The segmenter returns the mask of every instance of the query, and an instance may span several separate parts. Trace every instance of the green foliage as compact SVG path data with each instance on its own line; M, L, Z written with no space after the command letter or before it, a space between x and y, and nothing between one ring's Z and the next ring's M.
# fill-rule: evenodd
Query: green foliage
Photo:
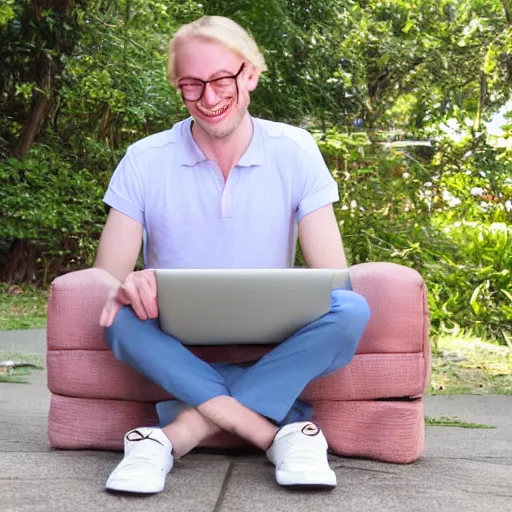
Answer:
M26 159L22 161L12 158L0 163L0 180L4 186L0 190L0 207L2 221L0 225L0 238L7 239L30 240L41 248L40 256L44 261L64 259L80 267L91 263L97 240L102 227L101 220L104 215L104 209L101 199L105 189L105 183L97 179L86 169L73 170L70 162L64 160L47 148L40 145L32 149Z
M425 277L429 283L431 313L434 325L446 330L455 330L461 327L469 330L476 335L500 340L512 346L512 275L512 227L504 224L489 224L458 222L445 228L444 232L453 244L451 252L439 252L437 261L429 261Z
M15 15L13 10L14 0L4 0L0 7L0 27L5 26Z
M436 152L432 159L433 211L445 217L447 221L467 220L481 221L484 216L488 222L511 222L512 182L512 163L506 149L490 146L484 136L474 137L467 135L459 143L444 137L437 136Z
M409 159L403 154L386 150L384 145L370 143L364 134L355 134L351 136L330 134L323 140L319 140L319 147L339 184L340 201L335 207L347 249L348 256L352 264L380 259L391 260L405 259L411 263L420 260L414 256L421 253L418 243L422 237L428 237L429 203L422 194L423 187L429 177L428 171L421 165Z
M495 152L484 145L477 153L458 161L458 168L453 170L447 162L438 163L439 149L429 148L430 155L412 155L410 149L400 150L390 148L385 144L371 143L365 134L338 134L331 132L318 143L339 185L340 200L335 209L341 228L349 262L353 264L369 261L390 261L414 268L425 278L429 292L429 303L433 333L463 328L476 335L511 344L512 338L512 233L510 206L510 188L504 185L510 175L508 161L488 157ZM453 145L451 152L465 151L463 147ZM450 151L443 146L442 157L448 157Z

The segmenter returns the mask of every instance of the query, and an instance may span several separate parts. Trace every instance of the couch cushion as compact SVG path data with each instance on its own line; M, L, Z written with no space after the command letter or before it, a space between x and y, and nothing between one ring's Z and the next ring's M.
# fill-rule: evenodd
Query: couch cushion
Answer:
M101 350L50 350L47 356L49 390L55 393L68 396L88 398L102 398L120 400L151 401L161 401L171 398L168 394L128 366L115 360L111 351ZM422 396L426 379L426 364L423 353L399 354L368 354L356 355L354 359L348 366L309 385L302 395L305 400L362 400L369 399Z
M424 449L424 433L423 404L421 400L409 402L386 402L368 401L340 402L322 401L313 403L315 421L325 433L331 452L339 455L355 457L363 457L395 463L410 463L418 459ZM157 421L154 404L114 400L102 400L66 397L52 394L48 427L48 433L51 446L58 449L90 449L123 450L123 435L132 428L157 425ZM244 441L234 436L225 434L205 440L201 446L208 447L234 448L247 445Z
M380 353L423 352L428 355L429 349L428 331L429 327L429 315L425 282L419 273L413 269L393 263L378 262L380 263L366 263L355 265L350 268L350 273L354 291L365 297L370 307L371 317L357 350L357 354L372 353Z

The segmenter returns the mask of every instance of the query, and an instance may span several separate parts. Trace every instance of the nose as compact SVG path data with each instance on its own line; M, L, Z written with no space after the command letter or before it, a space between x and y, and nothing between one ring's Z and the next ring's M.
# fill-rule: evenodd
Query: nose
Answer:
M201 101L205 107L210 108L218 104L221 98L219 97L210 83L206 83L205 87Z

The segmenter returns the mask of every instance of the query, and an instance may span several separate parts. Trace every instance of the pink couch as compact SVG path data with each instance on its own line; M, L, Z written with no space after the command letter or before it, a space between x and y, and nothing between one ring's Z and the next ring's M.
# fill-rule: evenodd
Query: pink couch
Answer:
M324 431L332 452L344 456L364 457L395 463L409 463L418 459L424 448L424 415L422 398L430 377L431 360L428 333L429 320L425 284L420 275L412 269L389 263L365 263L351 267L352 286L368 300L372 315L354 360L344 369L310 384L301 396L313 404L314 420ZM101 269L89 269L65 274L52 283L48 313L47 348L48 387L51 392L48 431L51 446L60 449L98 449L121 450L124 433L133 427L156 424L155 403L170 398L168 394L127 366L115 360L104 340L103 332L98 323L100 311L108 295L116 285L115 279ZM207 360L234 362L251 361L271 347L194 347L194 352ZM237 447L245 443L227 433L205 441L204 447Z

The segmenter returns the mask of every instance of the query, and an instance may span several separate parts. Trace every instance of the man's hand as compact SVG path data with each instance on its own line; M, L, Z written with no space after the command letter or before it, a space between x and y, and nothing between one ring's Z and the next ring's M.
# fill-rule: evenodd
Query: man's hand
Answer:
M100 325L103 327L110 327L122 306L127 305L131 305L138 318L142 320L153 319L158 316L157 289L157 284L154 270L150 269L146 270L131 272L127 277L125 281L118 289L115 295L108 300L102 311L100 318Z

